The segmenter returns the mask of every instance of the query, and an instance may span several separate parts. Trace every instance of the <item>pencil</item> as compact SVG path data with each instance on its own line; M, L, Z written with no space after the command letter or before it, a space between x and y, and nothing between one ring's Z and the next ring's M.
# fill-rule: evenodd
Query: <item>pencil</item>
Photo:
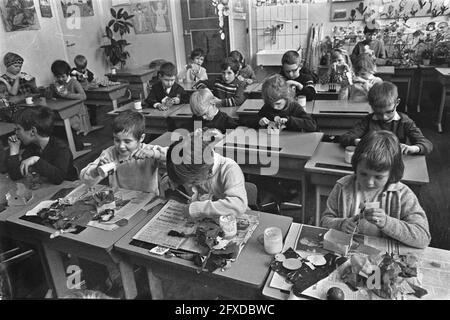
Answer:
M176 189L176 191L188 200L191 200L191 197L184 193L178 189Z

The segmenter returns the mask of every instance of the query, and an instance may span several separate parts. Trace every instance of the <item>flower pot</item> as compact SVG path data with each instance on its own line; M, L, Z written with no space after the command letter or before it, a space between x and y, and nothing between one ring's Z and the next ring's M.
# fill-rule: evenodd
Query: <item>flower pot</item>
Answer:
M430 59L423 59L423 65L428 66L430 65Z

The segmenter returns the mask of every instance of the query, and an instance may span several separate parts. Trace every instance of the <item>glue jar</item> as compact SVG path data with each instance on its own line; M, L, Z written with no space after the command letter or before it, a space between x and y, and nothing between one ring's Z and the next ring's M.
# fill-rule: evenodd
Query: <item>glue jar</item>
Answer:
M219 220L219 224L224 233L225 237L226 238L230 238L235 236L237 232L237 224L236 217L233 215L229 215L227 216L221 216Z

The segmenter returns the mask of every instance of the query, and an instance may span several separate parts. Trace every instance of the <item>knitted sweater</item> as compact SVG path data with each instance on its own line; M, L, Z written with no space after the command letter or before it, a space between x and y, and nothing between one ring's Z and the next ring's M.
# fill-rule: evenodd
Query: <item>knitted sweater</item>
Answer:
M148 96L145 100L145 102L148 106L153 107L156 103L160 103L166 97L174 98L178 96L181 104L188 103L189 99L183 87L177 83L174 83L170 89L169 93L167 93L167 90L163 88L162 82L158 81L157 83L153 85Z
M303 90L299 90L296 86L296 96L301 95L305 95L307 100L307 101L311 101L315 99L316 91L314 85L314 78L312 74L308 69L304 68L302 68L299 73L299 77L292 79L288 78L284 73L282 69L280 73L286 80L287 81L292 80L298 82L303 85ZM301 72L304 71L306 72Z
M159 150L160 158L135 159L131 156L127 159L119 159L119 155L114 146L105 149L95 161L89 164L81 171L80 178L83 182L94 183L101 180L96 173L97 168L100 158L105 158L111 162L115 162L117 167L113 174L109 175L109 185L114 188L117 187L132 190L150 192L159 195L158 180L158 168L160 165L160 161L165 161L167 149L156 145L151 145L142 143L140 148Z
M37 93L38 91L35 78L23 72L22 72L14 77L8 73L4 74L0 77L0 96L7 97L12 94L10 91L14 84L16 78L19 77L19 86L18 90L17 95L24 95L32 93Z
M293 101L287 104L283 110L275 110L272 106L265 104L258 113L257 122L252 125L254 127L258 127L260 119L265 117L272 122L276 116L283 118L287 118L288 120L286 124L286 130L295 131L317 131L317 124L315 120L308 114L305 111L297 102Z
M234 160L214 153L214 163L212 173L208 179L197 188L203 195L200 194L201 198L207 198L207 200L199 201L195 201L190 204L189 209L190 215L194 217L205 216L213 216L228 215L232 214L236 216L241 215L247 210L248 203L244 176L240 167Z
M225 83L220 76L214 84L213 92L214 96L221 100L219 104L220 107L225 107L240 106L246 99L244 94L245 84L237 79L237 77L230 83Z
M416 125L414 121L405 114L398 112L399 118L398 120L393 120L390 122L384 122L380 120L375 120L373 112L365 117L356 124L353 129L352 129L340 137L340 142L343 147L355 144L355 138L360 138L374 131L383 130L387 130L393 132L398 138L400 142L405 144L409 142L410 144L419 146L421 154L425 155L431 153L433 146L429 140L425 138L420 129Z
M429 245L431 238L427 217L416 196L409 187L400 182L388 185L385 191L379 194L378 199L381 208L386 212L387 218L385 226L381 229L364 219L360 220L358 232L367 235L382 237L389 237L399 241L407 245L420 248L424 248ZM342 223L346 218L354 216L359 210L359 204L356 203L356 175L350 175L339 179L330 194L327 201L327 207L321 220L321 226L341 230Z

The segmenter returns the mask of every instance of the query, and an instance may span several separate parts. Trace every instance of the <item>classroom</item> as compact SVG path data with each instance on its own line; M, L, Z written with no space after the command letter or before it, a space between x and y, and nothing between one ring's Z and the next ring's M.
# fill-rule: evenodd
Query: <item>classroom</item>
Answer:
M450 9L449 0L113 0L0 0L0 225L0 300L35 299L205 300L252 300L273 304L283 300L450 300L450 125L448 119L450 99ZM201 309L182 304L177 312L188 314Z

